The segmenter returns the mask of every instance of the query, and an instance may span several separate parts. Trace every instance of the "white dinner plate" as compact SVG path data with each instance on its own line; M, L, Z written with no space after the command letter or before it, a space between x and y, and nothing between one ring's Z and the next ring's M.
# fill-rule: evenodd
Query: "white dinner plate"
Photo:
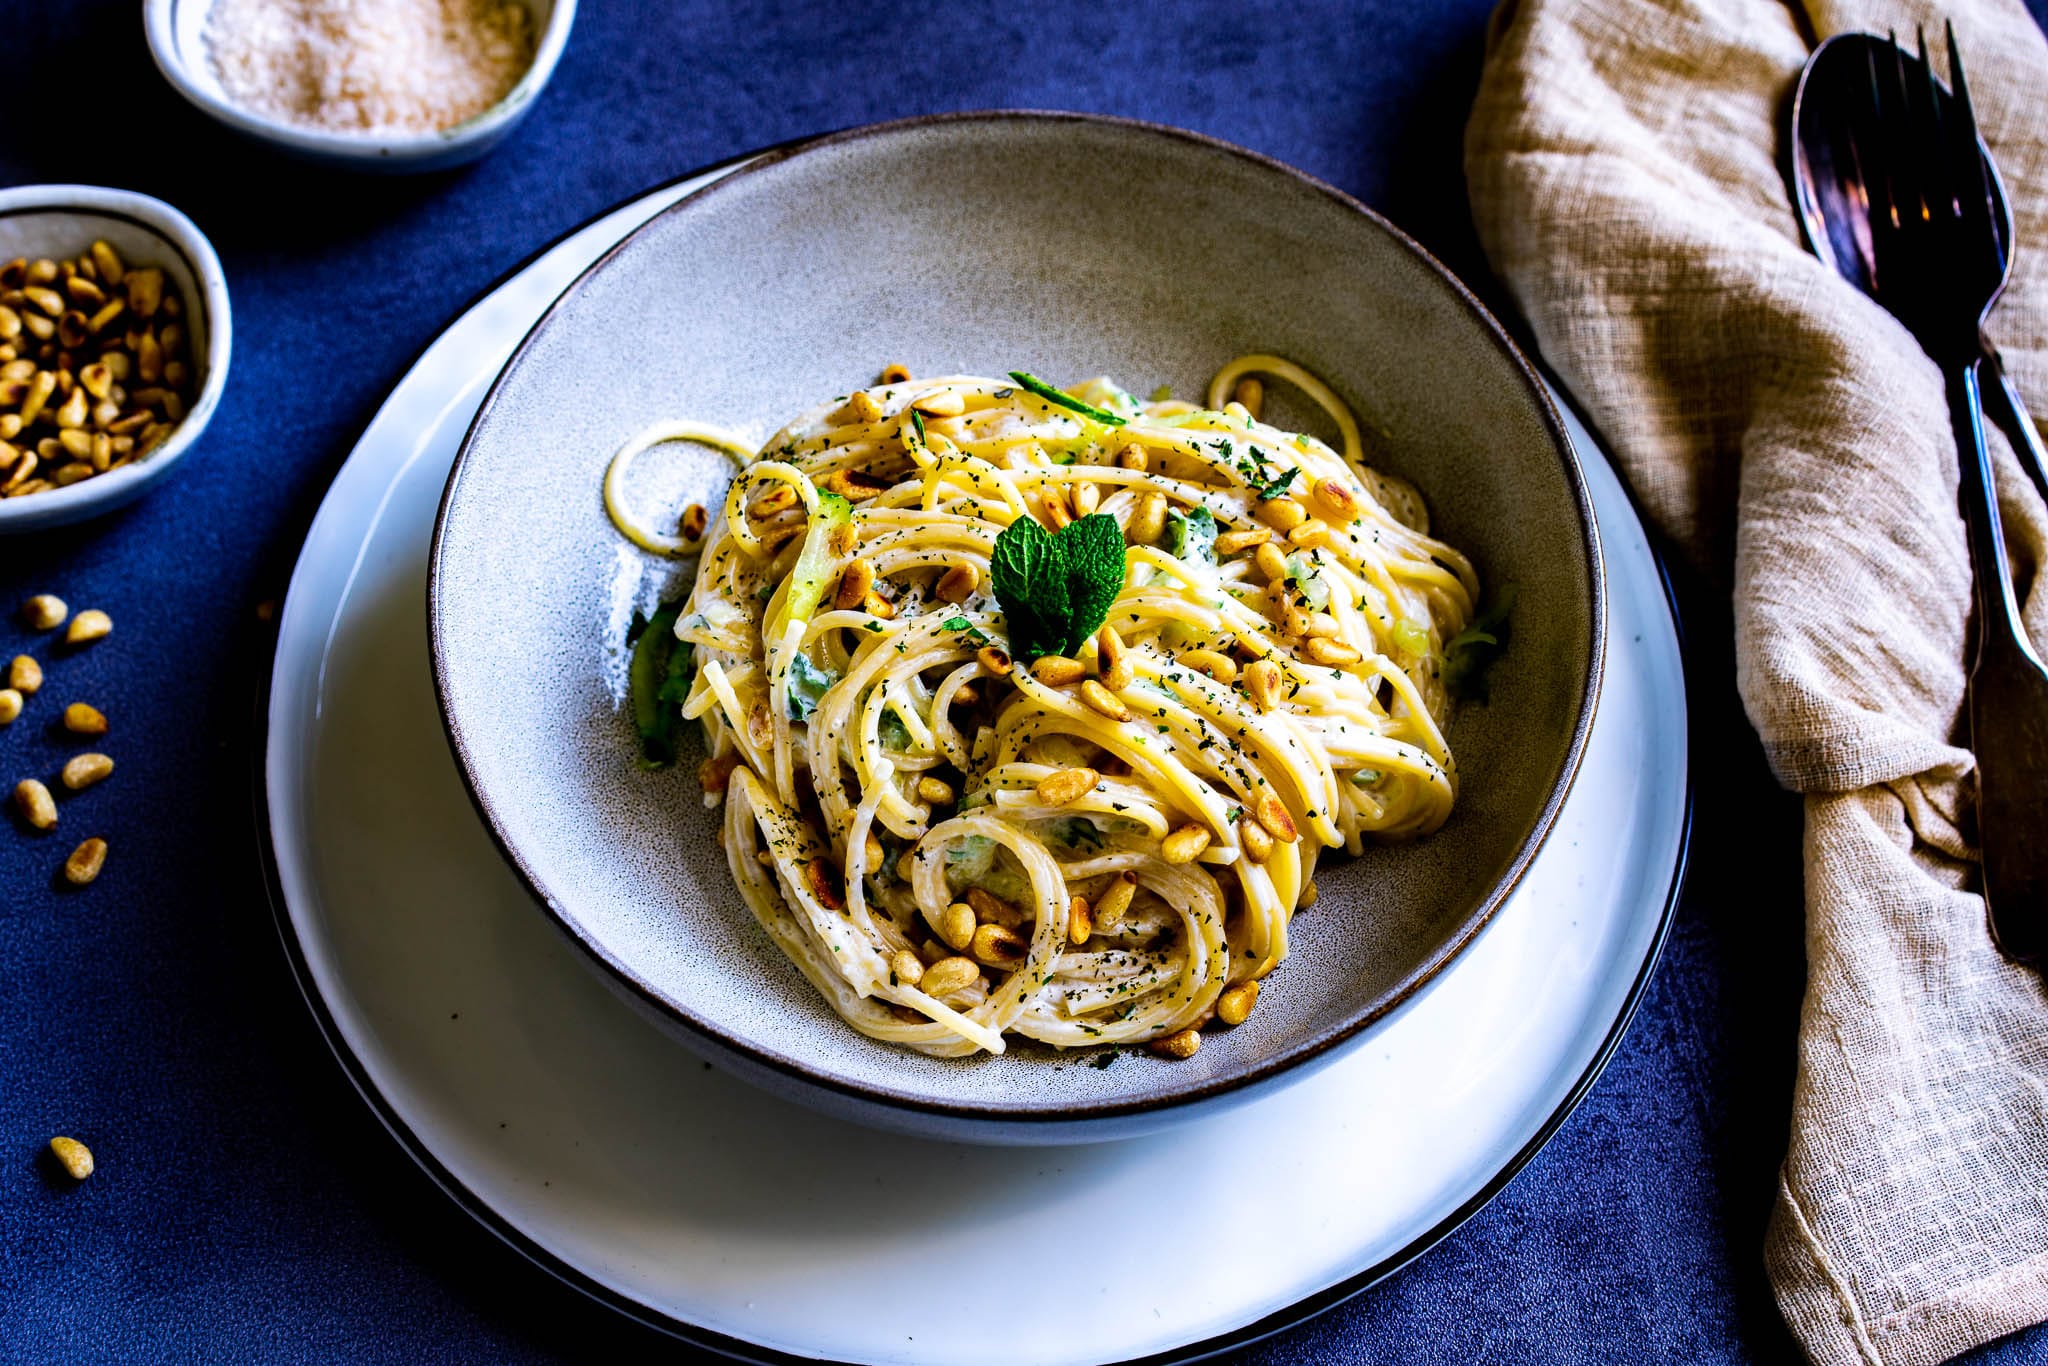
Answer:
M572 1284L645 1321L712 1348L757 1360L1080 1363L1201 1356L1279 1329L1350 1295L1429 1247L1491 1197L1567 1116L1611 1052L1653 966L1682 872L1690 816L1685 703L1677 631L1658 563L1617 479L1577 421L1569 417L1608 551L1611 639L1599 713L1576 784L1550 839L1511 899L1449 971L1379 1027L1367 1044L1302 1083L1234 1111L1140 1140L1041 1151L953 1146L860 1129L777 1100L701 1063L633 1011L578 956L505 866L465 795L442 731L428 674L424 584L431 526L452 459L484 392L524 333L570 280L635 226L723 170L657 190L594 221L543 252L452 322L399 383L334 481L302 548L280 619L263 772L277 924L302 989L343 1067L386 1126L447 1192L507 1242ZM1230 1256L1062 1256L1056 1311L1004 1316L996 1340L975 1296L916 1292L989 1269L1013 1284L1029 1275L1030 1250L1092 1249L1106 1223L1140 1220L1148 1247L1199 1250L1215 1240L1248 1165L1260 1170L1260 1218L1233 1221Z

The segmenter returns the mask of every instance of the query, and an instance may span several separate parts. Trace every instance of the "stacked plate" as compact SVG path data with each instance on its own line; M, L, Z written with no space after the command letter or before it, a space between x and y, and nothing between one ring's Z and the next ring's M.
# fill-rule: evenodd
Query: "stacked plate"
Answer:
M1240 1089L1247 1102L1147 1136L1053 1148L980 1147L859 1127L761 1091L679 1043L671 1009L598 973L502 857L445 740L422 613L437 511L467 431L508 359L568 286L647 222L739 168L729 167L651 192L558 241L456 319L401 381L336 479L306 541L280 621L265 768L278 923L296 973L339 1059L390 1130L453 1197L513 1245L581 1289L684 1337L746 1358L947 1363L988 1357L991 1321L968 1294L922 1293L986 1271L1012 1282L1059 1254L1058 1313L1004 1317L1002 1359L1054 1363L1193 1358L1283 1327L1368 1285L1454 1228L1507 1180L1567 1115L1618 1039L1657 952L1681 870L1689 814L1683 691L1676 631L1659 568L1624 493L1582 428L1568 419L1605 557L1606 649L1595 718L1577 743L1577 777L1492 899L1473 903L1453 943L1312 1061ZM1088 121L1075 136L1118 140L1136 157L1166 133ZM660 571L620 551L620 582L652 584ZM1210 1244L1228 1221L1233 1256L1182 1255ZM548 772L533 773L536 804L561 800ZM708 277L716 262L677 259L675 269ZM1089 357L1073 367L1115 372L1117 357ZM595 629L588 673L606 668ZM752 930L733 897L733 934Z

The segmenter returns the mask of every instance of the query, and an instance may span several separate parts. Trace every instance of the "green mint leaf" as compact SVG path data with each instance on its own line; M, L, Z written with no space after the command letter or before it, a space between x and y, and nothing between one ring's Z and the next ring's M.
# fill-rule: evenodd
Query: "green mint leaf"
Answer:
M1073 521L1053 538L1055 551L1063 558L1067 585L1067 604L1063 653L1075 655L1102 625L1123 586L1125 575L1125 544L1121 529L1112 515L1097 513Z
M1124 541L1114 518L1100 513L1075 520L1053 536L1031 518L1019 518L999 535L991 557L991 584L1004 610L1011 652L1027 663L1046 654L1073 654L1100 628L1124 581Z
M1217 535L1217 522L1207 506L1196 506L1185 514L1175 509L1167 514L1167 548L1175 557L1191 563L1214 565L1216 561L1214 545Z
M1125 425L1125 419L1115 414L1081 401L1027 372L1010 372L1010 377L1027 390L1048 402L1067 409L1104 425L1118 427Z

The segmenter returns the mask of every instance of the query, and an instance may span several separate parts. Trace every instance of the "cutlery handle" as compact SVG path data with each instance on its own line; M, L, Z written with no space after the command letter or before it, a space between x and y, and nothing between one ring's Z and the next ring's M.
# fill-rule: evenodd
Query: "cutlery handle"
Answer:
M1967 525L1975 579L1978 643L1969 683L1968 711L1978 779L1978 838L1982 862L1981 888L1995 941L2004 953L2026 963L2048 958L2048 842L2037 838L2041 813L2048 810L2048 675L2025 633L2011 579L1983 426L1977 361L1950 370L1949 396L1960 464L1960 501Z
M2044 449L2041 434L2004 369L2000 353L1986 343L1985 359L1996 382L1988 388L1994 419L2006 433L2014 448L2018 461L2044 501L2048 503L2048 449Z

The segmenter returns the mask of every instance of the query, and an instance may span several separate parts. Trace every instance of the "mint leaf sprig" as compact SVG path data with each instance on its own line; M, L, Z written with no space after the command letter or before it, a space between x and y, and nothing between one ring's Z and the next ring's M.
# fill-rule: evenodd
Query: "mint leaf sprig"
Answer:
M991 583L1005 614L1012 654L1028 663L1044 655L1076 653L1102 625L1125 580L1125 542L1115 518L1098 512L1074 521L1052 534L1028 516L1018 518L998 535L991 558Z

